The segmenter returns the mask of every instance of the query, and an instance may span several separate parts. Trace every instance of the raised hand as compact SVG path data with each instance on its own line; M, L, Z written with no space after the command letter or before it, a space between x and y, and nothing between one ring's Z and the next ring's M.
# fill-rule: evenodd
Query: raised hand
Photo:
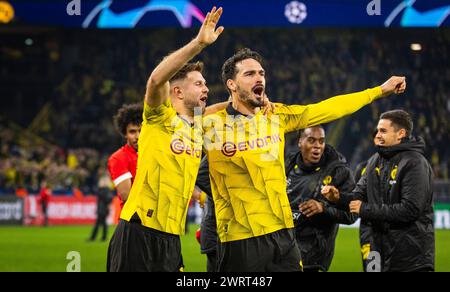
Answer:
M221 33L223 32L224 28L223 26L216 28L218 22L221 16L223 11L222 7L216 10L215 5L210 12L208 12L196 38L199 44L203 47L205 47L215 42Z
M390 78L384 83L381 86L383 96L385 96L389 95L393 93L398 94L403 93L406 89L406 78L403 76L393 76Z
M264 102L262 110L263 110L263 114L267 116L270 113L274 113L276 109L276 107L274 103L270 102L270 101L267 95L264 92Z

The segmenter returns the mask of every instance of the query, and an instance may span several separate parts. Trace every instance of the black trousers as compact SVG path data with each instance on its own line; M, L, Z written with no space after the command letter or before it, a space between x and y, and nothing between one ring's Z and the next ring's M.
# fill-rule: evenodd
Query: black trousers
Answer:
M109 244L107 264L107 271L114 272L175 272L182 271L183 267L183 263L181 253L181 244L179 236L163 232L143 226L139 221L133 221L128 222L121 219Z
M102 241L105 241L107 237L108 228L106 220L107 219L106 216L102 215L98 215L100 216L97 216L96 222L90 238L90 240L94 240L96 239L99 228L103 228L102 239Z
M218 269L219 272L275 272L302 271L300 248L298 248L294 233L294 229L283 229L278 231L265 235L242 240L227 242L219 244Z
M206 254L207 256L207 272L216 272L217 270L217 251L215 250Z

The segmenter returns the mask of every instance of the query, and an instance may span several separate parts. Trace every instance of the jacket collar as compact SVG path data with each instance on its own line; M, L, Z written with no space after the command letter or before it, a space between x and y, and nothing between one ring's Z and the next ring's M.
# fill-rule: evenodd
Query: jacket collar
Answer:
M419 153L423 155L425 154L425 143L423 137L412 137L410 138L406 137L401 139L401 143L396 145L386 147L380 146L376 146L377 151L382 158L389 159L402 152L407 151L414 151Z

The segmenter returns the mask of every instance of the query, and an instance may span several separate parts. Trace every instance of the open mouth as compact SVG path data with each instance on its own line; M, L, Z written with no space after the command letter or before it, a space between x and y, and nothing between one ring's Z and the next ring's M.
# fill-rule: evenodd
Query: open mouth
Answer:
M200 98L200 102L201 101L206 104L206 102L208 98L207 96L204 96Z
M262 98L264 90L264 86L262 85L257 85L252 88L252 91L257 97Z
M319 152L314 152L311 154L314 159L316 160L320 159L321 155L321 153Z

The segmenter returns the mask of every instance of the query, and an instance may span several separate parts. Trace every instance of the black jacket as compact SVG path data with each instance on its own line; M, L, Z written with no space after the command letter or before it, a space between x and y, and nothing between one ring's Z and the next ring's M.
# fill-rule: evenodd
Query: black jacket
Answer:
M337 234L339 223L346 224L351 224L355 222L357 217L345 211L340 210L326 203L320 192L322 186L326 184L331 184L343 191L351 191L355 186L352 173L346 163L346 159L330 145L326 145L324 153L319 163L315 165L308 166L304 165L300 152L292 153L286 160L287 192L293 213L297 240L301 251L304 268L318 269L327 271L331 263L334 253L335 239ZM298 205L310 199L324 203L324 213L308 218L300 214Z
M111 203L112 199L111 191L109 189L105 188L99 188L97 191L97 217L101 218L105 220L108 217L109 213L109 204Z
M368 244L370 247L370 235L371 237L370 229L365 220L361 219L360 222L359 231L359 235L361 251L363 262L363 268L366 272L368 253L371 251L367 249ZM367 162L367 160L358 164L355 169L355 181L357 184L366 171Z
M342 195L340 203L347 207L350 200L358 199L363 201L360 211L360 217L369 225L371 250L379 252L381 256L381 271L413 271L427 269L434 269L435 245L433 219L434 221L432 179L432 169L424 156L425 150L425 144L422 138L403 139L401 144L390 147L378 147L378 152L369 159L365 172L354 191L352 195Z
M205 254L212 252L217 250L217 227L216 223L215 210L210 183L208 160L207 160L206 155L202 160L200 165L199 172L197 177L196 186L206 193L207 197L205 203L202 220L201 222L200 237L201 252Z

